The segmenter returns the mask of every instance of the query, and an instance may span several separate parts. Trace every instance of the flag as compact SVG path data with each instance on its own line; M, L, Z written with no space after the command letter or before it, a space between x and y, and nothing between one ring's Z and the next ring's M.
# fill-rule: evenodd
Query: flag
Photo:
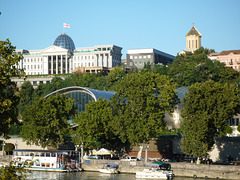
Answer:
M64 28L70 28L70 25L65 23L64 24Z

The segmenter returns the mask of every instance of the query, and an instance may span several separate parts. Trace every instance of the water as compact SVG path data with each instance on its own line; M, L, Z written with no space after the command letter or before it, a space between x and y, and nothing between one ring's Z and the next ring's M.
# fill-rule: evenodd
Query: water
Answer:
M47 172L43 172L33 171L28 177L27 179L30 180L136 180L135 175L136 174L106 174L95 172L79 172L65 173ZM174 177L174 179L172 180L194 180L194 178L178 177Z

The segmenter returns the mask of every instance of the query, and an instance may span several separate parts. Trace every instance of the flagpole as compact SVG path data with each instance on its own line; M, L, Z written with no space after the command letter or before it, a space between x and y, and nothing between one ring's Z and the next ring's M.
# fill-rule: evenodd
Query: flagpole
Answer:
M64 22L63 24L63 35L64 33Z

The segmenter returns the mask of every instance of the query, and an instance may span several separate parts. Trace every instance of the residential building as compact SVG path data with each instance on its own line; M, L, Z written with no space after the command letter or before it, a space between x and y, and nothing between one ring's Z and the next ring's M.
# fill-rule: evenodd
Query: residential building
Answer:
M228 67L230 67L238 71L240 71L240 50L226 50L228 51L223 51L219 53L212 53L208 55L208 59L209 58L213 60L216 60L220 62L225 64Z
M24 57L19 64L18 68L24 69L26 75L39 75L46 74L50 75L57 74L67 74L72 73L75 69L80 68L84 68L85 71L95 72L96 73L103 69L112 68L116 66L121 65L121 52L122 48L115 45L97 45L93 47L89 47L75 48L75 45L71 37L64 33L57 37L52 46L45 49L39 50L33 50L17 49L15 53L20 54Z
M126 57L127 61L126 68L131 69L136 68L141 69L145 66L143 65L149 63L153 66L154 64L163 65L167 65L168 63L172 63L175 58L175 56L160 51L152 48L148 48L150 49L132 49L128 50Z

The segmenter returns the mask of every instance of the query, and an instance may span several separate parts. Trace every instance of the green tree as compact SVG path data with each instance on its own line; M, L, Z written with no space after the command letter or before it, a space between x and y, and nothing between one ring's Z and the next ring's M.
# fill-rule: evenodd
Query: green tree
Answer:
M151 73L139 74L133 73L126 76L123 81L121 81L117 89L116 88L116 93L111 100L114 107L114 128L116 135L117 133L123 142L128 141L131 145L135 145L149 140L154 137L165 128L166 124L164 120L165 114L167 112L171 113L178 102L177 96L175 92L175 84L166 76L162 76L158 74Z
M202 84L197 83L189 87L189 91L183 100L184 104L184 108L181 112L181 114L183 121L181 125L183 133L182 144L182 148L183 152L189 155L200 157L207 157L208 153L211 149L214 143L214 138L216 135L221 136L226 133L227 121L229 119L234 115L240 112L240 102L239 91L236 86L232 84L228 84L222 85L220 83L212 81L208 81Z
M34 90L32 85L30 81L25 81L21 87L20 94L20 101L18 107L19 113L21 114L25 108L31 105L32 103Z
M73 132L73 140L76 144L80 144L84 143L84 147L92 149L95 148L99 148L99 146L114 150L116 150L122 147L123 145L118 137L114 134L112 126L113 116L113 109L110 102L106 99L99 98L97 102L93 101L89 102L86 106L86 110L85 112L81 112L79 116L74 119L74 122L77 126L76 131Z
M67 121L70 116L74 116L75 112L74 106L74 102L65 95L61 95L57 94L57 95L44 98L40 98L37 100L29 107L23 112L23 123L22 128L21 135L25 141L29 144L42 145L40 146L45 147L49 145L55 147L60 143L64 143L64 135L70 132L70 126Z
M33 164L34 163L30 160L26 160L26 161L23 165L19 166L17 164L18 160L14 160L16 161L11 161L9 166L5 167L1 167L0 170L0 180L25 180L27 176L27 173L32 172L29 170L25 168L27 167L31 167Z
M16 67L21 59L20 55L13 54L15 49L11 44L9 40L8 39L5 41L0 41L0 115L1 119L0 124L0 136L3 135L5 139L6 138L8 137L8 132L9 134L11 124L15 124L17 121L17 114L18 116L17 106L19 101L19 97L16 93L18 90L16 86L16 83L11 81L11 77L19 77L24 75L23 71L17 69Z
M207 55L214 50L210 50L206 48L205 49L202 47L194 52L192 55L192 53L188 53L185 55L180 55L176 57L172 64L170 64L167 72L170 77L179 85L177 86L188 86L193 84L197 82L202 83L209 80L214 80L214 81L223 83L231 81L239 78L239 72L238 72L233 69L229 67L226 67L225 64L221 63L218 61L210 60Z
M107 82L110 87L114 86L115 83L116 85L116 83L124 78L126 74L125 68L122 66L117 66L119 67L115 67L106 77Z

